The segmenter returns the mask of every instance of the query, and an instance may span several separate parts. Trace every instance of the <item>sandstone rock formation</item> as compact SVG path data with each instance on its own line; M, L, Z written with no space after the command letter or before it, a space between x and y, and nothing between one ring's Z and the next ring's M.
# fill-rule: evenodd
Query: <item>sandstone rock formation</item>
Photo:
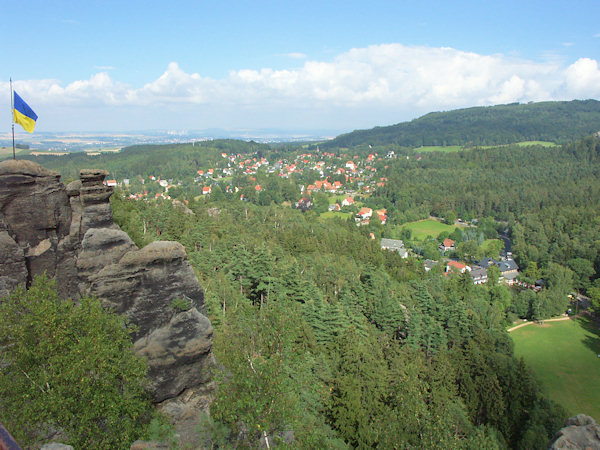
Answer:
M107 172L99 170L82 170L79 179L64 187L58 174L30 161L10 160L0 163L0 298L19 285L27 286L35 276L45 272L56 279L61 297L80 298L85 295L98 296L106 307L126 316L138 329L133 335L135 352L147 358L153 398L157 402L169 401L180 405L187 399L194 398L194 405L206 406L207 384L210 380L210 367L215 363L212 354L212 328L206 315L203 291L186 257L185 248L176 242L155 242L141 249L114 223L109 201L113 189L102 184ZM197 399L200 392L204 399Z
M593 418L583 414L578 415L570 418L565 422L565 427L558 431L550 445L549 448L554 449L586 449L595 450L600 449L600 427Z

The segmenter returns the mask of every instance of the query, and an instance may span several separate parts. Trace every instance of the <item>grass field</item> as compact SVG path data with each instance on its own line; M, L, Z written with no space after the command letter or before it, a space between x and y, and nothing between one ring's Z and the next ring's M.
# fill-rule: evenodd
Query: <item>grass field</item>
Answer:
M555 143L551 142L543 141L524 141L526 142L522 142L515 144L521 147L528 146L532 146L536 145L544 147L558 147L559 145Z
M478 148L485 149L494 148L505 147L509 145L515 145L520 147L533 146L540 146L549 148L554 147L558 147L559 145L555 143L546 141L524 141L522 142L502 145L486 146L478 146Z
M563 406L570 416L581 413L592 416L596 421L600 420L600 340L600 333L597 326L587 318L555 322L547 322L543 325L532 324L513 331L510 334L515 344L515 353L517 357L522 357L531 368L542 383L548 396Z
M413 239L422 240L426 238L429 234L433 237L437 237L440 233L446 231L452 233L456 227L451 225L449 225L430 219L406 223L399 228L407 228L411 230Z
M420 152L457 152L461 151L465 149L465 147L458 145L453 145L449 146L424 146L412 149L415 151ZM531 146L556 147L559 145L553 142L541 141L525 141L520 143L508 144L509 145L516 145L520 147ZM477 148L485 149L503 147L507 145L495 145L493 146L477 146Z
M457 152L462 150L464 148L461 146L456 145L454 146L425 146L419 147L414 149L414 151L421 152Z

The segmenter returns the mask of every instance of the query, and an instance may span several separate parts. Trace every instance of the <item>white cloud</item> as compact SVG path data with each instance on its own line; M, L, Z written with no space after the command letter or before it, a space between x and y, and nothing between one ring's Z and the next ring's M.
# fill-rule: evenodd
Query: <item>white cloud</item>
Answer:
M154 108L168 119L167 111L184 107L191 111L200 111L210 120L207 110L215 111L212 117L236 117L238 121L261 118L266 126L280 123L285 116L289 126L303 126L293 120L305 120L307 110L321 110L319 121L323 120L323 111L331 112L332 120L354 115L356 123L385 125L414 117L424 112L479 105L547 100L600 97L600 71L597 60L582 58L566 67L559 61L536 62L500 55L483 55L444 47L406 46L399 44L384 44L352 49L328 61L306 60L300 68L281 70L265 68L260 70L236 69L220 80L183 71L175 61L155 80L140 87L134 87L114 80L104 71L94 75L90 79L71 82L65 86L59 80L37 80L20 82L17 89L30 99L48 106L108 106L119 109L144 107L146 113ZM387 117L372 117L378 111L386 111ZM371 114L369 122L362 120L367 110ZM397 114L395 119L387 118L391 114Z
M573 64L564 71L564 87L565 95L580 98L596 98L600 96L600 68L597 61L589 58L580 58Z

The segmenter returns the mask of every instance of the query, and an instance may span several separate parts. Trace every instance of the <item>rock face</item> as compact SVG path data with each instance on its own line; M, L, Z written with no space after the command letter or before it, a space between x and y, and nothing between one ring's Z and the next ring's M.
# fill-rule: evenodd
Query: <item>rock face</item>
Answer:
M59 241L68 234L71 215L64 186L60 183L58 174L32 162L8 160L0 163L0 231L6 231L23 253L27 282L34 276L45 272L50 276L55 276L57 263L60 257L57 251ZM14 244L5 236L2 243L8 242L8 247L3 246L2 253L15 249ZM0 282L0 285L22 284L22 278ZM6 273L10 268L2 267L0 273ZM17 263L13 259L2 262ZM22 269L17 271L22 274Z
M153 398L157 402L185 403L182 399L194 397L195 405L206 407L207 401L197 399L199 391L206 397L210 379L210 369L214 362L212 354L212 327L206 315L203 291L188 261L183 246L175 242L155 242L141 249L114 223L109 201L113 189L102 184L107 172L99 170L82 170L79 179L65 187L60 181L60 175L32 162L8 160L0 163L0 298L16 287L28 285L35 275L46 273L57 280L57 287L62 297L79 298L90 295L100 298L105 306L125 316L137 329L133 336L135 352L147 358Z
M569 418L565 423L565 427L558 431L555 436L549 447L551 449L588 449L593 450L600 449L600 426L596 423L594 419L584 414Z

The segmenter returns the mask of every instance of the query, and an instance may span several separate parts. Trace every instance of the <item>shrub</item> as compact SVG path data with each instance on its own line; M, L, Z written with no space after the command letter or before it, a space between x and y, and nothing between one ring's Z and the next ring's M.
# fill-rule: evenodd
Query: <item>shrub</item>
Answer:
M143 432L150 415L151 405L144 388L146 369L145 363L133 353L131 340L123 318L105 311L97 299L84 298L78 303L58 298L53 281L41 276L34 281L29 290L17 289L8 297L0 300L0 420L22 446L30 445L44 439L52 429L61 431L68 442L78 448L126 448Z

